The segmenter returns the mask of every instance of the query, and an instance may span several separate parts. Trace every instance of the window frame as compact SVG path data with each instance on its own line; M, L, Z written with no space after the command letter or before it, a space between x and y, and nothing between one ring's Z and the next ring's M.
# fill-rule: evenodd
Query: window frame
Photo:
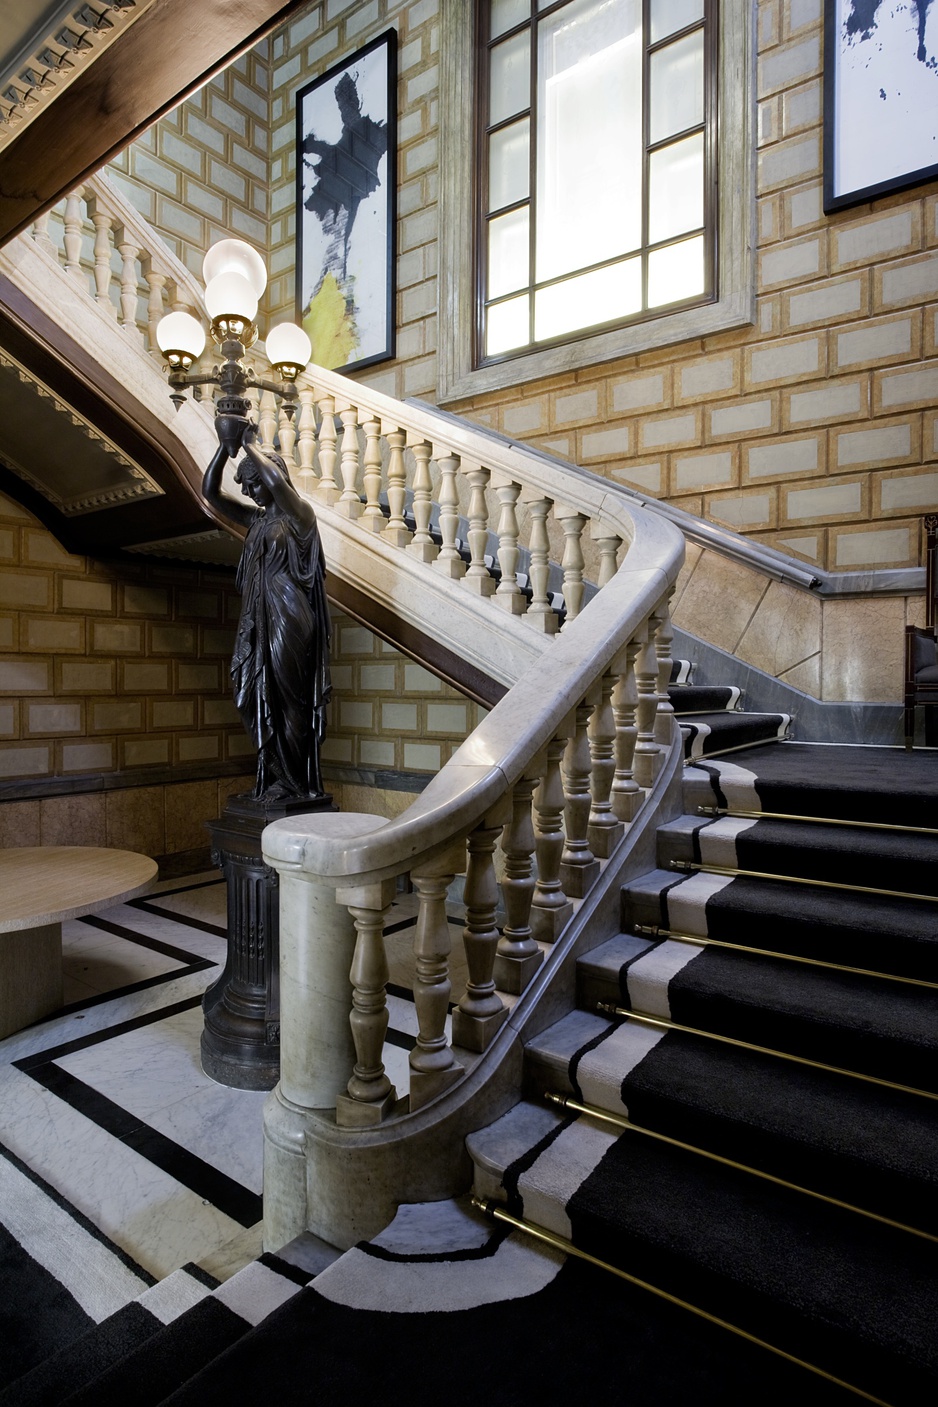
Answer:
M477 154L476 90L480 39L479 5L470 3L442 6L442 52L445 56L441 91L440 290L439 397L445 403L753 324L754 320L755 142L754 29L751 0L719 0L715 25L717 100L715 123L711 124L709 139L716 142L719 179L714 199L717 212L715 297L668 311L651 312L609 328L579 331L562 340L521 349L482 361L478 356L481 294L481 259L477 258L478 203L474 182Z

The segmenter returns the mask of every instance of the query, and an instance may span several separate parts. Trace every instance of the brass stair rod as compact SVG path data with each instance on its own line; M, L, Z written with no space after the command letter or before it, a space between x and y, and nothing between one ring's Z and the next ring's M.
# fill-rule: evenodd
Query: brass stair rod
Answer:
M938 902L938 895L921 894L790 875L773 872L764 872L688 861L670 860L670 869L674 871L693 873L701 872L732 877L749 877L843 890L850 892L863 893L929 902Z
M697 806L697 814L704 816L741 818L750 819L772 819L858 828L893 831L938 836L938 829L928 827L903 825L895 823L815 816L747 809Z
M938 990L938 983L910 977L893 974L797 955L701 936L681 933L654 925L635 924L632 929L637 935L657 937L693 945L716 946L727 950L806 964L832 970L897 982Z
M908 1094L938 1101L938 1093L909 1086L864 1073L830 1065L790 1053L752 1043L715 1032L683 1025L669 1019L650 1015L620 1006L613 1002L597 1002L594 1009L600 1014L630 1019L651 1026L712 1040L756 1053L781 1059L833 1074L859 1080Z
M635 1123L626 1115L621 1115L585 1104L568 1095L547 1091L545 1097L548 1101L559 1106L611 1124L624 1130L638 1133L670 1146L766 1181L776 1185L929 1241L938 1242L938 1236L920 1229L774 1175L765 1171L704 1149Z
M741 1338L754 1345L842 1388L879 1407L892 1407L888 1403L804 1360L666 1291L584 1251L565 1238L535 1224L513 1216L500 1203L472 1195L471 1204L490 1218L510 1226L555 1249L602 1269L659 1298Z

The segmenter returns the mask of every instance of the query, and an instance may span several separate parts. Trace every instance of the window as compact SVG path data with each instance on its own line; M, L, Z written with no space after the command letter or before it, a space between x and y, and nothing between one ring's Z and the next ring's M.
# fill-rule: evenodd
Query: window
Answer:
M484 361L530 345L548 343L597 326L655 314L665 306L713 297L713 189L716 168L707 139L713 102L704 0L650 0L646 19L641 0L533 0L500 0L488 0L481 6L484 31L479 79L481 117L477 162L480 211L478 260L483 284L477 358Z
M476 4L444 5L443 178L440 209L442 267L440 394L451 399L705 335L752 321L753 154L750 7L744 0L479 0Z

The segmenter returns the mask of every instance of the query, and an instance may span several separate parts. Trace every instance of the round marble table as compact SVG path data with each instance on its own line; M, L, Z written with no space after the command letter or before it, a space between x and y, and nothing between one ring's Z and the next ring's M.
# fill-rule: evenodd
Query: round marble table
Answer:
M145 855L123 850L78 846L20 847L0 850L0 958L0 1039L62 1006L61 921L96 912L149 891L157 876L157 863Z

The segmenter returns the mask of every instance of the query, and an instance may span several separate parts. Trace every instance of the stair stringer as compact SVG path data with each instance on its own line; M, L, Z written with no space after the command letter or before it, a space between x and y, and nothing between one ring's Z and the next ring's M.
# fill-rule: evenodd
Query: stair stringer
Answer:
M653 866L658 825L681 814L683 761L679 730L675 728L659 774L599 878L552 950L551 956L529 984L490 1046L460 1083L421 1110L394 1124L359 1130L340 1129L328 1112L304 1110L288 1102L278 1084L265 1105L265 1246L270 1249L307 1230L343 1250L377 1234L392 1220L400 1204L441 1200L466 1193L472 1182L471 1163L465 1144L466 1136L500 1117L523 1098L524 1045L575 1007L576 960L621 930L621 885Z

